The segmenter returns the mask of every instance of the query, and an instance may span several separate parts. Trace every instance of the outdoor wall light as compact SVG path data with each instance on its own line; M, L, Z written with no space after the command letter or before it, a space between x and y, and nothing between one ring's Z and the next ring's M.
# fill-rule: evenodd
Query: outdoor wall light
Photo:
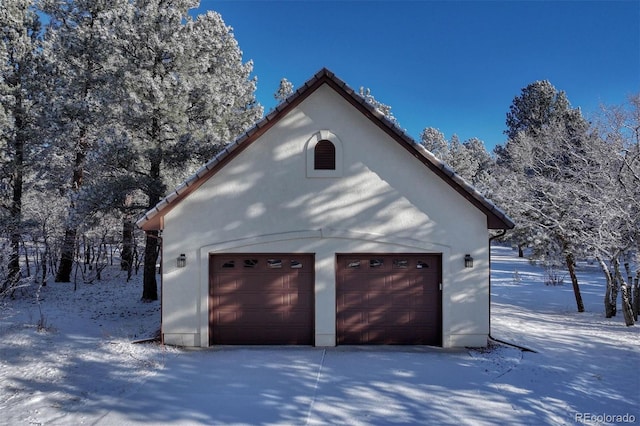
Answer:
M183 253L179 255L177 259L177 267L180 268L185 267L186 265L186 255Z
M472 268L473 266L473 259L470 254L466 254L464 258L464 264L465 268Z

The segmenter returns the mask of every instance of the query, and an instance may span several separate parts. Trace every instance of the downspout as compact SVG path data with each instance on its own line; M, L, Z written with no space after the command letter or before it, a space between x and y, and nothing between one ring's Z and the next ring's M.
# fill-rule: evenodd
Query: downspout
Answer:
M530 352L537 353L537 351L515 344L504 341L496 338L492 336L491 331L491 244L494 239L504 236L507 232L507 229L501 229L502 232L493 236L489 238L489 276L489 314L489 331L488 338L493 341L509 346L519 349L524 352Z

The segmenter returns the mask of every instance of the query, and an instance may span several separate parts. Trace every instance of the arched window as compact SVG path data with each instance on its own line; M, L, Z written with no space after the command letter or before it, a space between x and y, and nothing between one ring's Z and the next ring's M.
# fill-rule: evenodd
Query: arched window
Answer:
M306 177L311 178L333 178L342 177L344 157L342 141L335 134L328 130L319 130L309 138L304 147L306 160Z
M335 147L333 143L327 140L320 140L316 145L314 149L314 170L336 170L336 151Z

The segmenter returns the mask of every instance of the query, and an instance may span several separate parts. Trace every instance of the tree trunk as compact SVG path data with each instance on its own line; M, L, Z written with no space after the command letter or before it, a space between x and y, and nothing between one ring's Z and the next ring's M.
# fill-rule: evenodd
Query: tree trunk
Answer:
M143 290L142 301L153 301L158 300L157 284L156 277L156 265L158 258L160 246L159 242L158 231L146 231L146 240L144 258L143 283Z
M620 270L619 262L617 258L614 265L615 276L620 284L622 304L622 309L626 325L630 326L634 325L633 310L631 304L631 290L629 286L625 281Z
M622 309L624 317L626 326L632 326L635 324L631 302L631 288L626 283L621 286Z
M30 254L25 241L22 238L21 241L24 255L25 269L26 273L26 277L31 277L30 262L29 258Z
M59 267L55 279L56 282L71 282L71 274L73 267L73 261L77 229L72 218L76 212L75 193L82 187L84 179L84 169L89 148L88 129L82 128L77 141L72 180L72 196L69 207L68 218L69 222L66 226ZM85 83L84 92L85 99L87 98L89 91L88 83Z
M61 250L61 254L59 266L56 274L55 281L58 282L71 282L71 275L73 267L74 255L76 239L76 229L66 229L64 238Z
M628 280L627 282L630 287L633 282L632 273L631 271L630 264L627 260L624 264L625 269L627 276Z
M127 281L129 281L132 274L134 258L134 246L135 242L134 225L131 215L129 212L134 198L128 193L123 200L123 208L124 214L122 228L122 248L120 268L124 271L127 271Z
M161 171L163 156L162 146L160 141L161 127L158 120L155 116L152 120L150 131L151 140L156 144L156 149L149 159L150 161L149 176L151 183L148 187L148 209L153 208L160 200L165 190L161 175ZM157 284L156 279L156 264L160 250L159 232L155 230L153 231L146 231L146 239L144 256L143 277L143 290L142 301L153 301L158 300Z
M11 179L13 188L11 204L9 209L11 224L11 235L10 240L11 251L9 256L7 281L3 285L3 289L13 287L20 279L20 266L19 257L20 251L22 212L23 179L24 171L24 156L26 140L24 113L22 109L22 97L19 92L16 99L18 107L15 111L15 122L16 132L13 142L13 167Z
M575 270L575 261L572 253L568 253L566 256L566 263L568 268L572 283L577 306L578 312L584 312L584 306L580 291L579 285Z
M613 274L612 298L612 303L617 304L617 297L622 285L625 283L620 272L620 263L618 257L614 257L612 260L613 268L614 269ZM616 314L617 312L617 306L616 308Z
M20 279L20 266L19 257L20 235L19 231L16 230L11 233L11 251L9 255L8 270L8 275L6 281L3 285L3 290L8 289L13 287L17 284Z
M134 235L134 224L129 215L126 215L123 220L122 237L123 248L122 250L120 268L124 271L128 271L128 280L130 277L133 265L133 257Z
M522 246L523 245L518 245L518 257L520 258L524 258L524 252Z
M46 287L47 269L47 262L49 257L50 251L46 238L44 242L45 246L44 251L42 258L42 271L40 285L44 287L45 285Z
M638 317L640 313L640 266L639 264L633 287L633 298L632 305L634 320L638 322Z
M20 260L19 262L21 234L20 233L20 207L15 208L17 209L12 208L12 229L10 246L11 244L11 251L9 257L7 282L5 286L7 288L15 286L20 279Z
M605 276L606 280L606 287L604 299L605 313L606 318L610 318L616 315L616 301L611 299L612 295L612 289L614 284L614 280L606 264L602 259L598 257L597 259Z

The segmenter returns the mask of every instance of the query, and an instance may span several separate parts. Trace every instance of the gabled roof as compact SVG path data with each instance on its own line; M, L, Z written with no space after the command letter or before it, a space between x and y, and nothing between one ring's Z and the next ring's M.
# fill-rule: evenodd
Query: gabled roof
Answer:
M479 209L487 216L488 229L510 229L514 227L514 223L507 215L451 169L389 120L355 91L328 69L323 68L266 116L225 148L138 220L136 224L143 230L157 230L163 228L163 217L176 205L205 182L218 171L250 145L293 109L324 84L328 85L416 158Z

